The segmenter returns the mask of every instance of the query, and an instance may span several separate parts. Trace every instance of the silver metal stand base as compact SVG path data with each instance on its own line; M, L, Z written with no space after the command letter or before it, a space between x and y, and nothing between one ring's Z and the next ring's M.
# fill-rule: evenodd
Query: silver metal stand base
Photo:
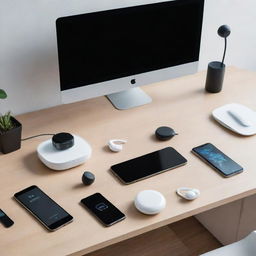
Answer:
M116 93L110 94L106 96L110 101L113 105L114 107L120 110L124 110L139 106L152 102L152 100L150 96L149 96L143 91L139 88L138 87L134 88L123 91Z

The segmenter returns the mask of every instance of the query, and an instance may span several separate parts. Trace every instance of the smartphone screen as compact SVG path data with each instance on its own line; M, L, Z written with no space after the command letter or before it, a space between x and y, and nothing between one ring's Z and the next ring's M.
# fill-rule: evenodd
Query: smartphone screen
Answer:
M36 186L31 186L15 194L14 198L20 203L31 213L47 228L52 231L53 231L65 225L73 220L73 217L69 214L61 207L55 202L52 199Z
M187 160L179 153L172 147L168 147L142 156L111 166L111 169L114 174L119 177L122 182L126 184L129 184L143 179L163 172L177 167L186 164Z
M211 143L207 143L200 146L193 148L192 151L194 153L204 160L211 166L221 174L226 177L233 176L231 175L237 174L243 171L243 168L238 164L226 155L213 145Z
M125 215L117 208L103 196L99 193L96 193L92 195L81 200L81 202L98 220L106 226L110 226L124 219L125 219Z

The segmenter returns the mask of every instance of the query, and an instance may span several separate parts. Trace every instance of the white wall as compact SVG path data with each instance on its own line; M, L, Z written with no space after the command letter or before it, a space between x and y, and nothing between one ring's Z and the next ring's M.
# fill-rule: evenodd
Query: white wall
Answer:
M120 1L112 0L11 0L1 0L0 15L0 88L5 89L8 93L8 99L0 101L0 112L4 112L10 110L15 114L28 112L60 104L60 100L55 23L57 17L126 6L157 2L161 0L124 0ZM208 62L214 60L220 60L223 49L223 39L219 38L216 33L218 26L222 24L229 24L232 29L232 33L228 39L228 48L226 60L226 64L230 64L249 69L256 70L256 32L255 28L256 22L256 0L206 0L199 69L206 69Z
M256 71L256 0L205 0L205 8L203 30L201 46L199 69L206 69L208 62L214 60L219 60L222 58L223 46L223 39L218 36L216 32L219 26L223 24L228 24L231 28L232 32L228 38L228 46L225 64L230 65L234 65L239 67Z

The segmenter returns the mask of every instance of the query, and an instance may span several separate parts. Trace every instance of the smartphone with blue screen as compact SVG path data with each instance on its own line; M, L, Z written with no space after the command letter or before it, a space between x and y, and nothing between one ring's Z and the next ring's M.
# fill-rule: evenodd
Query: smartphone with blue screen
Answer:
M242 172L243 171L243 167L241 166L233 160L226 155L211 143L208 143L201 145L192 149L192 152L208 164L224 177L229 177Z

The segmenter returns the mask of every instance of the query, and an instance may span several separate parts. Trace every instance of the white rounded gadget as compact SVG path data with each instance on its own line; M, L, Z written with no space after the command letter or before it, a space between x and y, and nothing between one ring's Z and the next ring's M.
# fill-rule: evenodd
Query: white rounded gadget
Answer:
M127 142L126 140L116 139L111 139L113 140L109 140L108 145L110 150L114 152L119 152L123 149L123 145L121 145Z
M41 143L37 148L37 153L40 160L49 168L55 170L66 170L84 163L86 160L90 158L92 150L90 145L81 137L74 135L74 145L71 147L67 149L63 150L59 150L54 147L52 143L52 139L50 139Z
M145 190L140 192L139 192L136 197L134 203L136 208L141 212L148 215L153 215L158 213L162 211L166 206L166 200L164 196L159 192L154 190Z
M198 189L183 187L176 189L176 193L183 198L187 200L193 200L199 197L200 195L200 191Z
M249 127L253 125L251 121L249 120L250 119L246 120L246 117L241 116L240 113L236 112L238 111L233 110L229 110L227 111L229 115L231 115L234 119L236 121L241 125L245 127Z
M233 104L227 104L218 108L214 109L212 112L212 114L215 120L225 127L241 135L247 136L256 134L256 112L249 108L241 104L235 103L231 103Z

